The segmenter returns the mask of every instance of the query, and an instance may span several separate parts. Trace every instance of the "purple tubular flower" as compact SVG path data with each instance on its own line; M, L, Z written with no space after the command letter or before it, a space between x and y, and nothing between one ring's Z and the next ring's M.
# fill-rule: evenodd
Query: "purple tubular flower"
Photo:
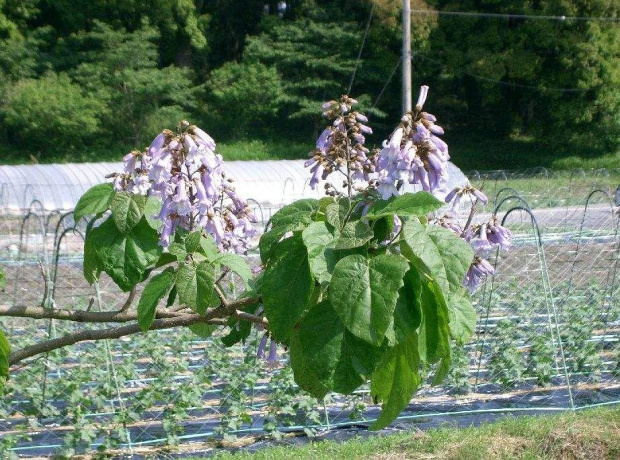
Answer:
M476 255L466 275L463 284L472 294L480 284L483 278L488 275L492 275L496 272L488 261Z
M492 246L488 240L487 233L488 228L487 224L483 224L477 232L474 232L474 237L471 242L474 249L479 250L477 251L492 249Z
M130 152L123 157L124 169L126 173L131 174L136 168L137 157L136 152Z
M332 131L329 126L328 128L324 129L323 131L317 140L316 144L316 148L322 150L323 150L329 147L330 142L328 142L328 141L332 134Z
M324 171L324 167L320 164L316 164L313 168L312 170L313 174L309 184L312 190L315 190L317 186Z
M443 128L437 125L431 125L429 129L432 133L442 135L444 134L444 132Z
M268 359L267 357L267 362L269 366L273 367L277 366L278 362L277 349L277 343L273 340L271 340L269 354Z
M215 150L216 146L216 144L213 138L204 131L201 129L195 126L193 126L193 131L194 133L204 146L213 151Z
M154 156L163 146L168 136L168 134L165 130L164 132L160 133L151 143L148 149L148 152L149 156Z
M499 246L500 248L504 250L508 249L511 245L513 236L511 231L497 223L497 219L493 219L488 225L487 235L488 243Z
M178 222L178 218L169 218L164 220L160 237L159 244L164 248L169 246L171 237L176 229Z
M488 199L486 195L482 192L480 190L474 189L472 193L484 204L486 205L488 203Z
M257 351L257 355L256 355L258 359L264 359L265 355L266 347L268 339L268 335L266 332L261 339Z
M453 190L446 195L445 200L446 203L450 203L452 200L461 189L459 188L461 187L455 187Z
M182 178L178 180L176 195L174 195L172 199L174 203L173 207L176 213L180 216L186 216L190 214L192 206L188 197L186 185L185 180Z
M450 208L450 212L456 212L458 209L462 196L462 194L458 193L454 199Z
M357 102L348 96L342 96L339 101L328 101L322 105L323 113L330 121L332 125L325 128L317 140L315 150L309 153L310 159L304 163L306 167L311 167L312 177L310 183L311 188L315 189L319 182L335 171L344 172L346 168L346 178L352 182L361 180L368 181L374 165L369 161L366 154L369 150L362 148L365 141L364 134L372 133L372 129L363 124L368 118L356 111L351 112L352 108Z
M416 107L418 110L422 110L421 109L425 103L427 98L429 87L425 85L421 86L420 91L417 102L416 103Z

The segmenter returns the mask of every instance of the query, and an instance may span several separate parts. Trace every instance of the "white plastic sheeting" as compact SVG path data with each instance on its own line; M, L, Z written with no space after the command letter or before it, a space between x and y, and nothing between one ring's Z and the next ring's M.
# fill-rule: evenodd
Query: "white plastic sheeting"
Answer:
M73 209L80 196L92 186L107 181L105 177L111 173L122 171L122 163L91 163L69 164L0 166L0 213L20 212L29 208L33 202L40 202L39 206L49 211L64 211ZM238 192L241 196L256 203L277 207L303 197L319 198L324 195L321 185L314 191L309 188L310 172L303 165L305 160L283 160L281 161L229 161L224 163L224 170L227 176L233 179ZM453 164L449 164L450 183L449 188L463 184L466 179L462 172ZM415 187L407 184L406 191L416 191Z

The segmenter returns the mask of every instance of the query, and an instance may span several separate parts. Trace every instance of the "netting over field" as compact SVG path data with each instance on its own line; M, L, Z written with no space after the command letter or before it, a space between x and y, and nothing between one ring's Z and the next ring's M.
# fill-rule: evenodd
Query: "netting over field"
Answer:
M480 414L566 410L620 402L620 338L619 209L615 190L620 182L620 171L582 171L554 172L541 169L518 172L469 172L473 185L482 186L491 200L478 217L484 219L494 212L515 235L513 249L492 256L498 272L479 289L474 298L479 318L475 337L464 349L454 351L452 371L440 386L423 385L397 423ZM96 450L144 454L175 444L177 452L205 450L236 437L244 443L296 434L312 435L342 427L362 429L380 412L365 389L348 396L329 396L322 402L297 391L283 349L279 365L271 368L255 357L260 336L253 335L243 344L225 348L217 336L202 340L187 330L170 330L137 335L113 341L87 342L34 358L14 371L0 399L0 455L65 455ZM22 211L0 214L0 261L6 274L7 288L0 296L1 305L25 305L109 311L120 308L126 298L105 275L97 285L89 287L82 275L83 228L72 221L72 215L46 209L36 197ZM2 318L0 324L12 343L22 346L89 327L82 324ZM266 206L250 199L258 218L265 224L278 206ZM280 183L283 196L291 181ZM248 255L252 263L257 263L257 254ZM228 288L237 289L234 278Z

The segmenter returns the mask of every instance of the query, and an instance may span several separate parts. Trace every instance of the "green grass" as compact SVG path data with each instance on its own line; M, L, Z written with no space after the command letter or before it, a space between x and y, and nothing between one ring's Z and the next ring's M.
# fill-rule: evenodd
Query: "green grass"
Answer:
M313 148L312 142L307 142L293 141L285 139L277 140L243 140L219 143L218 146L218 152L223 155L224 159L229 161L244 160L280 160L303 159L308 158L308 154Z
M543 142L526 137L517 137L501 139L492 139L460 133L447 133L446 139L450 146L452 161L464 171L473 170L518 169L532 168L540 166L557 169L601 169L620 169L620 152L593 157L588 150L577 147L567 147L562 151L558 151ZM297 140L286 137L275 139L253 139L224 141L218 142L218 151L223 155L225 160L263 160L306 159L313 148L313 140L305 135L303 139ZM97 147L72 151L27 152L8 146L0 146L0 164L60 163L75 162L120 161L123 155L133 148L119 144L118 148ZM369 148L380 144L381 139L369 139Z
M620 458L620 407L616 406L555 415L511 418L477 427L461 428L448 427L424 431L413 431L385 436L359 437L340 443L329 441L311 442L303 446L285 446L265 449L255 453L219 454L216 459L301 459L402 459L406 458L419 459L437 458L448 459L586 459L593 460L606 458L613 459Z

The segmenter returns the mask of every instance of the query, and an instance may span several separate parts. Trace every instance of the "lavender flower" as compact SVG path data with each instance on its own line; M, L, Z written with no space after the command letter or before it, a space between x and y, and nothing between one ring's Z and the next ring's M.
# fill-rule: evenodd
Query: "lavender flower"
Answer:
M231 181L224 177L222 156L215 153L216 144L208 134L199 128L186 122L181 122L176 133L168 130L162 131L144 152L131 152L124 157L124 173L116 175L114 181L115 189L157 197L162 200L163 206L157 218L163 222L160 238L160 244L165 247L169 245L172 236L178 227L191 230L201 227L214 237L216 243L222 251L246 252L256 232L253 225L257 220L245 201L237 195Z
M339 171L348 176L347 180L368 182L370 173L374 170L373 164L368 158L369 150L364 146L366 134L372 134L372 129L365 124L368 120L366 116L356 111L351 111L353 105L357 104L356 100L343 95L340 101L328 101L322 105L323 115L332 121L332 125L324 129L317 140L315 150L309 153L310 158L304 165L311 168L312 177L310 181L310 188L315 189L319 182L326 179L332 172Z
M492 275L496 272L493 267L489 262L478 255L476 255L465 277L463 285L472 293L475 291L482 281L485 276Z
M445 202L448 203L452 202L451 211L457 211L461 200L463 196L468 195L483 203L485 206L488 202L488 198L483 192L473 187L468 180L464 187L456 187L445 196Z
M474 226L467 231L465 237L466 240L471 243L472 247L477 250L490 250L496 247L506 250L510 248L513 236L511 231L499 224L496 215L489 222Z
M435 124L436 118L432 115L421 111L428 95L428 86L422 86L415 109L405 114L401 119L401 123L395 130L388 141L384 142L383 148L375 158L375 164L378 175L378 190L383 200L400 193L403 182L407 179L410 183L420 185L422 189L436 194L441 192L445 187L448 178L447 165L449 158L447 144L437 137L436 134L443 134L443 129Z
M269 346L269 353L267 357L266 354L267 343L269 339L269 334L266 332L261 339L257 351L257 358L262 359L266 361L268 367L276 367L278 364L277 348L277 344L272 338Z

